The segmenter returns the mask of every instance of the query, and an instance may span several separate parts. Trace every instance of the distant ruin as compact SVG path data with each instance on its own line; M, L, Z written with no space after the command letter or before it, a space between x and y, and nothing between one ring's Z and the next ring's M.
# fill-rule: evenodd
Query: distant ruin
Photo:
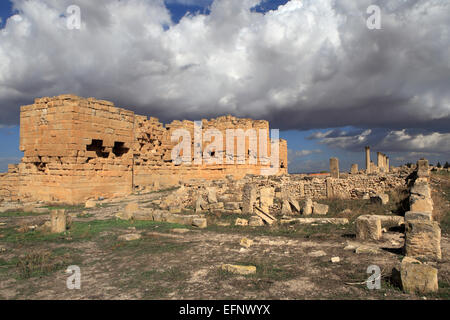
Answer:
M173 142L171 138L174 131L181 128L194 132L194 121L175 121L165 126L156 118L137 115L131 111L115 107L112 102L91 98L87 99L72 95L60 95L60 96L35 99L35 104L21 107L20 122L20 150L25 153L20 164L9 166L8 173L0 174L0 199L12 201L33 201L62 202L71 204L80 203L90 198L126 196L136 190L176 185L181 181L194 178L219 179L231 175L237 180L248 174L260 174L262 168L270 166L259 161L255 164L250 164L250 140L245 142L246 164L233 163L189 165L173 163L171 151L178 142ZM223 131L230 129L266 129L269 133L269 122L262 120L240 119L230 116L225 116L210 120L202 120L203 129L213 128ZM279 139L279 174L287 174L287 141ZM268 133L266 137L259 137L268 141L268 155L270 155L270 138ZM227 156L223 150L217 150L223 157Z

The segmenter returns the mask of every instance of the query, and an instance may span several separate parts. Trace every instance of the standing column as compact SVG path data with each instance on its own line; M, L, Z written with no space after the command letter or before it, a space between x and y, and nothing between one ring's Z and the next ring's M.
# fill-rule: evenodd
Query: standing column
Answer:
M338 158L330 158L330 169L331 177L334 178L339 178L339 162Z
M390 161L388 156L386 159L386 172L388 172L389 174L390 170Z
M377 165L380 172L384 171L383 170L382 167L383 169L383 156L381 152L377 152Z
M372 173L371 172L371 168L370 151L370 147L368 146L365 147L366 155L366 174Z

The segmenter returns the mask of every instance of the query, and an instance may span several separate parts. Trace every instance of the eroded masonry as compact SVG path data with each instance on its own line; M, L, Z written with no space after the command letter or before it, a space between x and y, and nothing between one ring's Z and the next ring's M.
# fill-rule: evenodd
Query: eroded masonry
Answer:
M245 164L223 161L223 164L197 164L175 163L172 159L172 149L180 143L172 139L172 133L178 129L185 129L191 133L192 140L192 156L194 156L194 121L175 121L165 126L155 118L138 115L131 111L116 107L112 102L90 98L86 99L72 95L62 95L57 97L36 99L34 104L21 107L20 124L20 150L25 153L20 164L9 166L8 173L0 174L0 198L9 201L44 201L49 202L80 203L90 198L125 196L137 190L175 185L183 181L196 178L209 179L219 179L232 176L236 179L242 178L247 174L260 174L261 169L271 166L260 161L259 154L264 151L258 148L256 164L249 161L253 151L250 139L245 140ZM267 139L268 147L264 154L271 156L269 129L269 122L261 120L241 119L230 116L225 116L210 120L202 120L202 129L214 128L224 133L228 129L256 129L258 139ZM279 152L278 174L287 174L287 141L280 139ZM225 150L215 150L225 158ZM267 132L267 136L260 137L260 132ZM208 144L204 143L202 148L206 148Z

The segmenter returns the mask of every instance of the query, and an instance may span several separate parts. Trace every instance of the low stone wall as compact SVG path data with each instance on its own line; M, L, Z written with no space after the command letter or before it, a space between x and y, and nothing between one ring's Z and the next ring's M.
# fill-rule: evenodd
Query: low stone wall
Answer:
M8 173L0 173L0 200L9 201L19 201L19 170L17 165L8 165Z

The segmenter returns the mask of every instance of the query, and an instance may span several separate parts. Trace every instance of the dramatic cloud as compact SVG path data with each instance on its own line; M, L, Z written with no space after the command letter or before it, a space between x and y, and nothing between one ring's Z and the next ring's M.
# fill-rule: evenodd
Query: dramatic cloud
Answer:
M143 114L157 116L163 119L197 119L229 113L239 116L268 119L279 129L302 129L350 126L361 128L383 127L398 131L404 128L421 128L447 134L450 123L450 2L438 0L357 0L293 0L275 10L263 14L250 10L261 2L257 0L217 0L212 3L210 15L186 15L178 24L174 24L162 0L28 0L13 0L20 16L9 18L0 33L0 124L18 123L18 105L32 102L34 97L70 93L108 99ZM66 8L73 3L81 7L82 30L69 30L66 25ZM367 7L372 4L379 5L382 11L382 30L370 30L366 27ZM363 143L366 136L362 135L354 140L342 137L336 141L344 148L352 143Z
M322 144L332 147L340 148L345 150L361 152L365 146L370 145L373 150L388 152L406 152L408 158L414 157L421 157L429 155L441 155L450 156L450 133L426 132L414 132L414 130L409 130L404 129L398 131L366 130L360 133L354 132L347 132L343 130L330 130L326 132L317 132L310 135L307 139L317 140ZM402 155L394 159L406 159Z
M319 149L309 150L294 150L288 149L288 159L294 159L292 158L302 157L317 153L321 153L323 151Z

